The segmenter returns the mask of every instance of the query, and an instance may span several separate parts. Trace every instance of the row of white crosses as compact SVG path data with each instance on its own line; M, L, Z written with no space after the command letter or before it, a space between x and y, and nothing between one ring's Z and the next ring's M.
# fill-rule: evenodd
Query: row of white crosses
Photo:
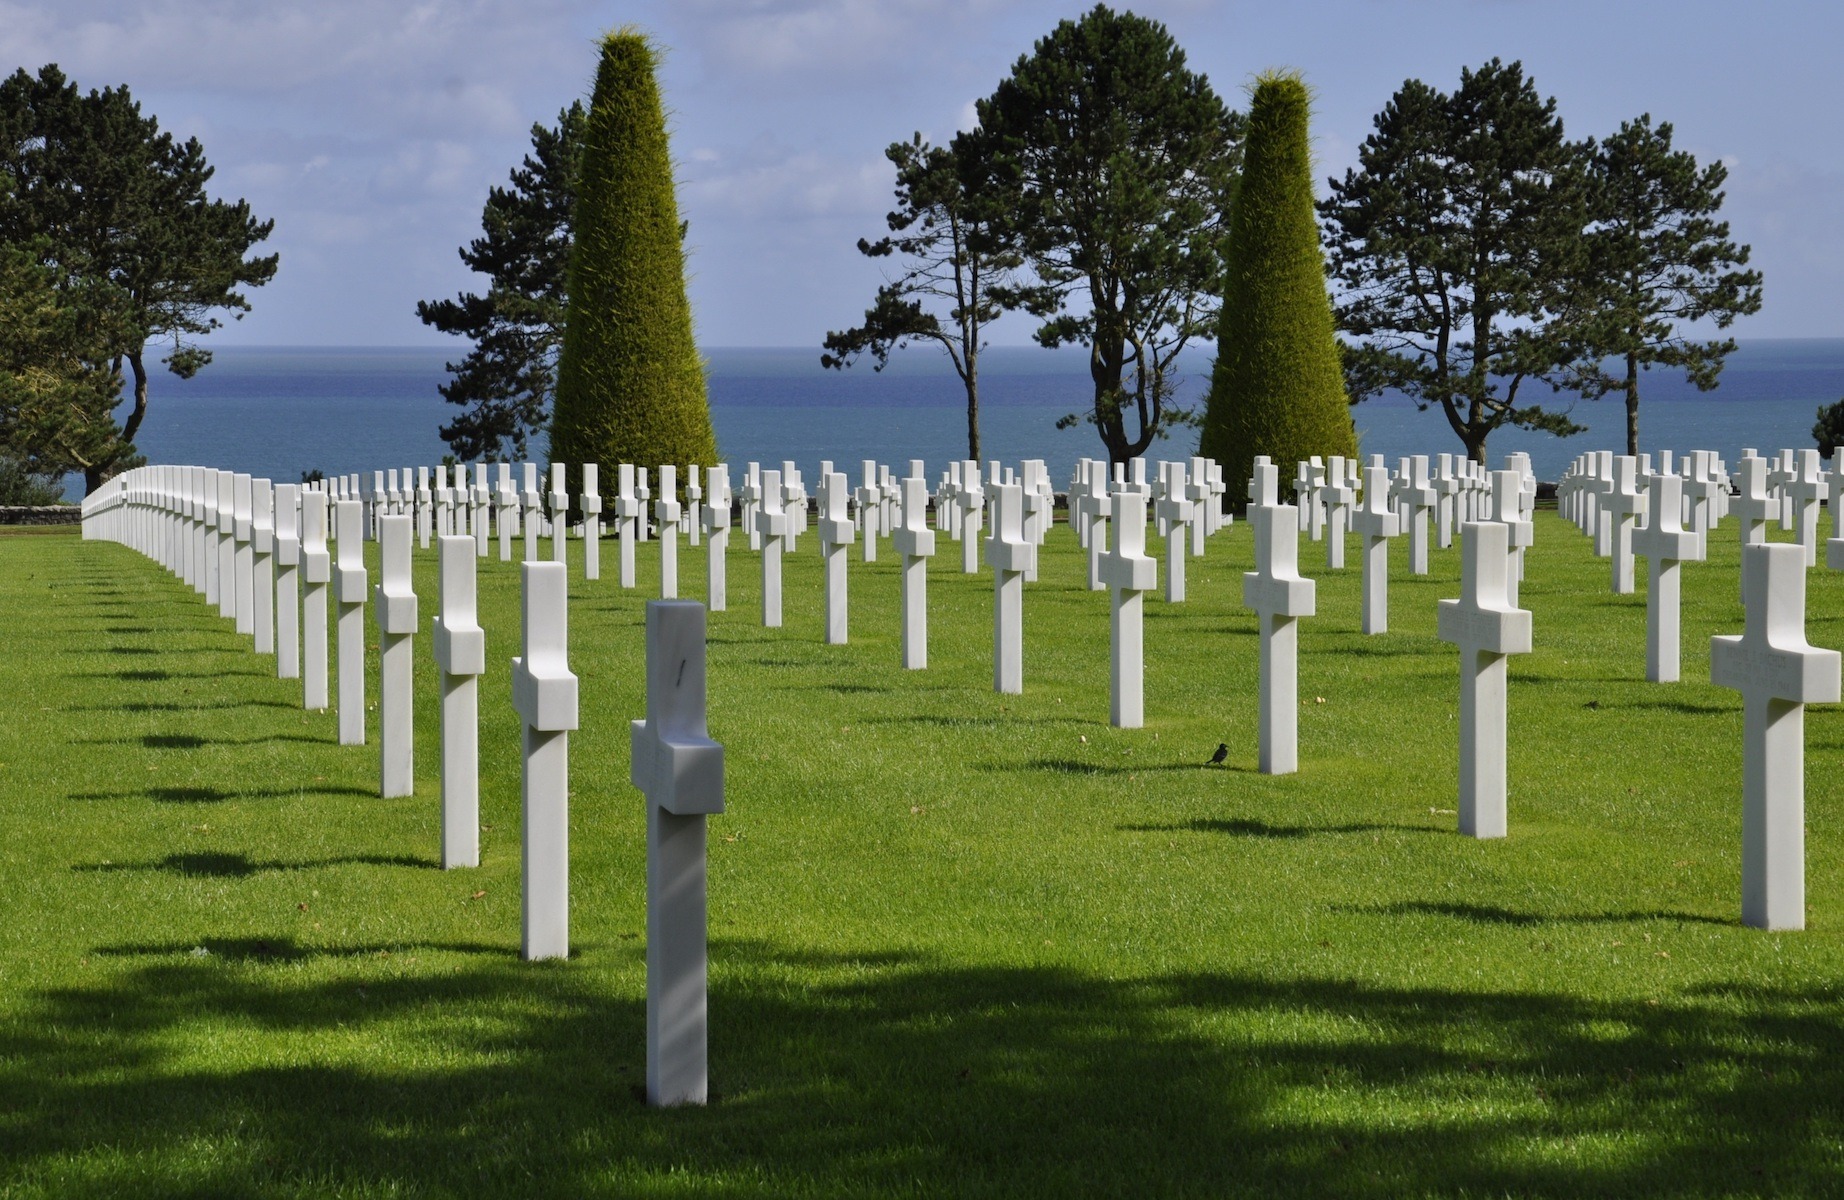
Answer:
M648 804L648 949L647 1094L653 1104L701 1104L707 1099L705 815L723 812L723 753L706 731L704 607L696 603L663 601L647 606L647 719L633 723L631 779ZM279 590L293 589L302 571L311 596L335 585L342 635L363 618L365 506L342 485L334 489L339 563L326 562L326 493L202 468L150 466L125 472L84 502L84 536L126 543L192 583L241 628L254 632L266 559L280 559ZM568 956L568 734L579 724L579 684L567 656L567 567L561 561L522 563L521 654L511 662L513 703L522 724L522 954L527 960ZM445 869L479 865L478 678L486 669L485 638L476 610L476 537L448 532L438 537L441 610L431 625L442 694L442 862ZM411 795L414 779L410 732L411 640L417 627L417 601L409 571L418 518L394 507L387 488L375 518L382 570L374 605L382 640L383 795ZM359 670L351 670L342 636L340 741L351 741L348 714L358 714L359 741L363 734L362 629L358 630ZM561 476L554 478L553 511L561 513Z

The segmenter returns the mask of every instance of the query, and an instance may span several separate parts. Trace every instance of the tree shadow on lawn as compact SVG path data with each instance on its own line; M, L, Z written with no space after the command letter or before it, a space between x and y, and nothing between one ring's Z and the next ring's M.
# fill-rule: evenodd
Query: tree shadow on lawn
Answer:
M235 790L193 786L165 786L107 792L87 792L71 793L68 798L72 800L119 800L146 799L162 803L213 803L239 799L294 798L322 795L343 795L377 799L377 790L344 785L315 784L291 788L248 788Z
M710 1107L661 1111L641 1105L646 1013L636 997L608 994L608 975L574 965L520 965L502 947L439 944L321 948L254 936L96 950L113 964L95 983L22 994L0 1032L0 1152L12 1176L97 1196L118 1189L125 1160L146 1189L242 1195L264 1190L601 1195L708 1190L735 1194L922 1195L1711 1195L1819 1193L1835 1185L1844 1078L1844 1012L1833 990L1767 986L1646 1001L1211 972L1109 980L1051 967L962 966L912 957L869 968L857 957L783 959L754 943L713 945ZM463 964L405 962L417 951L466 955Z
M1254 768L1234 763L1212 764L1202 760L1173 763L1145 763L1138 765L1122 765L1118 763L1104 763L1066 758L1037 758L1021 764L997 763L988 764L984 769L996 772L1007 773L1020 769L1067 774L1123 776L1168 772L1207 772L1220 770L1241 773L1254 773Z
M161 682L182 679L219 679L230 676L247 676L272 678L272 674L266 671L226 668L209 671L170 671L162 669L103 671L82 671L69 673L69 678L86 679L112 679L128 682Z
M305 734L274 734L248 738L207 737L190 734L147 734L110 738L73 739L68 745L125 745L138 744L148 749L175 750L201 749L210 746L245 746L281 742L295 742L316 745L331 745L328 738Z
M249 698L217 700L209 703L159 702L125 702L95 705L67 705L62 711L70 713L87 712L196 712L258 707L274 708L307 713L301 704L294 702Z
M432 869L441 866L438 860L405 855L349 855L307 860L252 860L247 855L231 852L193 852L172 854L153 862L95 863L74 864L71 869L78 873L165 872L187 877L243 878L262 872L304 871L337 866L362 865Z
M1371 822L1349 823L1333 825L1280 825L1248 818L1197 818L1185 822L1161 824L1129 824L1116 826L1121 832L1197 832L1266 839L1291 839L1325 835L1339 835L1388 832L1437 833L1449 832L1447 827Z
M1425 915L1449 917L1474 923L1520 926L1536 926L1552 924L1626 924L1651 921L1664 921L1733 927L1736 921L1702 914L1664 910L1571 914L1528 913L1487 905L1418 901L1403 901L1384 905L1333 905L1333 911L1365 915Z

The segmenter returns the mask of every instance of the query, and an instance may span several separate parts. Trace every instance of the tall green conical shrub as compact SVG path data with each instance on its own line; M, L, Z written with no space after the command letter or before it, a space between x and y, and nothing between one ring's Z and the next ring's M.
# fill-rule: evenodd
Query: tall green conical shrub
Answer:
M1217 353L1198 452L1223 463L1227 480L1248 480L1256 455L1269 455L1279 467L1283 481L1291 478L1295 464L1314 455L1354 457L1357 453L1315 215L1308 131L1310 99L1305 85L1296 75L1268 73L1258 79L1252 93L1241 177L1230 216Z
M587 119L577 184L565 327L551 421L550 458L567 464L572 494L580 490L580 464L597 461L604 495L612 495L618 463L680 466L715 463L716 453L703 368L693 338L681 236L664 115L655 77L658 55L652 43L636 30L623 29L607 34Z

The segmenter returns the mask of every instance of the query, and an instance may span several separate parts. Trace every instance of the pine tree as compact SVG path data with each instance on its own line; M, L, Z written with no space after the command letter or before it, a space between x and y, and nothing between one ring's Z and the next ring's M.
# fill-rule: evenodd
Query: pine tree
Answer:
M566 463L572 494L580 490L581 463L598 462L604 487L612 486L615 463L690 465L715 463L716 453L702 362L694 345L678 214L663 110L655 78L658 52L644 34L623 28L607 35L585 127L574 214L575 236L568 277L568 301L550 433L551 460Z
M1256 455L1269 455L1287 473L1295 462L1317 455L1355 457L1357 452L1315 217L1308 127L1310 100L1306 85L1294 74L1267 73L1253 87L1240 181L1229 222L1217 355L1199 451L1223 464L1228 479L1248 479Z
M459 460L522 458L527 454L527 436L548 427L557 356L564 326L565 282L572 243L572 213L585 114L580 100L560 112L556 127L532 126L532 151L510 175L510 187L492 187L482 213L483 234L459 251L462 262L491 281L485 293L464 293L451 300L418 301L417 315L426 325L472 340L473 346L460 362L446 364L452 378L439 389L445 400L466 410L439 431Z

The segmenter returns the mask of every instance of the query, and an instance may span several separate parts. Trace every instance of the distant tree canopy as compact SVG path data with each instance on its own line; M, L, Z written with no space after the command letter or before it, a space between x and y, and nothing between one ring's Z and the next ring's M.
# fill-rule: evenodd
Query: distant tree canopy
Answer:
M1221 277L1221 230L1239 162L1241 121L1228 110L1162 24L1099 4L1078 20L1064 20L1019 60L991 96L976 103L981 126L969 139L987 155L1037 280L1011 301L1042 320L1035 335L1040 345L1082 344L1089 349L1092 395L1088 412L1063 419L1094 423L1111 460L1119 463L1142 453L1174 426L1196 423L1197 412L1174 404L1176 358L1191 340L1213 332Z
M1839 445L1844 445L1844 398L1830 404L1818 407L1817 420L1811 431L1821 456L1826 459L1833 458Z
M563 339L568 263L573 244L573 216L585 114L580 100L561 111L554 126L532 125L532 150L510 175L510 187L492 187L482 213L483 234L458 252L464 264L489 280L485 293L463 293L452 300L418 301L417 314L426 325L470 340L474 345L460 362L446 364L452 378L439 389L446 400L466 410L439 431L458 460L525 458L529 436L548 427L556 378L556 358Z
M82 469L91 490L133 460L133 441L146 415L149 381L143 353L150 342L167 341L171 349L161 361L175 374L187 379L211 361L211 353L190 340L221 326L221 311L238 317L250 307L243 289L263 285L276 274L278 256L245 257L272 232L273 222L256 220L247 203L212 200L205 191L213 173L196 138L178 143L120 87L83 93L51 64L34 77L22 69L0 83L0 244L27 251L45 270L71 323L84 329L80 353L95 354L115 372L125 363L133 383L132 406L125 423L106 438L94 413L77 422L88 431L59 451L44 447L44 462L66 453L65 469ZM94 388L106 375L90 374L84 388Z

